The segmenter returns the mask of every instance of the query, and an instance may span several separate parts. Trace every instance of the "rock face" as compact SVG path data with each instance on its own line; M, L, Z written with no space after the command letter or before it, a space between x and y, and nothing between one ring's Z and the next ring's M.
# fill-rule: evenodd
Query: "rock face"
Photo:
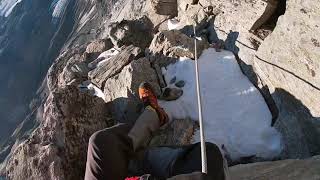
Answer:
M17 147L7 165L7 177L12 180L19 179L82 179L86 160L87 143L91 134L100 129L112 125L112 120L110 117L107 106L102 99L96 98L86 94L80 93L78 89L73 86L68 86L50 94L48 99L44 108L44 120L38 128L34 131L29 139Z
M109 36L111 39L114 45L119 48L123 46L124 45L128 46L132 44L133 45L139 47L143 50L149 45L153 37L153 25L151 21L145 16L142 17L136 20L124 20L120 22L116 22L111 24L109 28Z
M309 159L301 160L287 160L271 162L256 163L252 164L244 165L238 165L230 168L230 176L232 180L271 180L269 179L276 180L281 180L285 179L296 180L318 180L320 177L320 159L319 155Z
M103 63L95 69L89 72L89 77L92 82L100 88L103 88L106 80L111 77L115 75L121 71L123 67L130 63L131 61L140 57L144 54L143 53L140 48L131 45L127 47L126 47L117 55L111 58Z
M139 105L141 105L139 99L138 90L140 83L144 82L149 82L158 96L161 94L160 89L155 71L151 67L147 58L142 58L132 61L131 63L124 67L120 73L112 77L108 78L106 82L105 81L104 93L107 101L112 101L113 107L113 111L115 114L116 120L120 122L133 122L136 120L140 113Z
M169 57L184 57L195 58L194 51L195 50L194 45L194 39L189 37L186 35L177 30L174 30L170 31L163 31L158 33L153 40L149 48L152 54L156 54L161 53ZM202 52L203 50L209 47L207 40L203 40L197 42L198 57Z
M272 34L266 38L260 47L256 56L253 60L259 76L264 87L268 88L279 110L277 125L282 133L286 143L285 157L293 158L294 157L308 157L312 155L320 154L320 111L319 107L320 93L320 45L319 47L320 36L313 33L320 30L319 25L320 22L319 17L319 4L314 2L308 1L304 2L301 7L297 5L298 1L287 1L287 9L284 15L279 18L277 25Z

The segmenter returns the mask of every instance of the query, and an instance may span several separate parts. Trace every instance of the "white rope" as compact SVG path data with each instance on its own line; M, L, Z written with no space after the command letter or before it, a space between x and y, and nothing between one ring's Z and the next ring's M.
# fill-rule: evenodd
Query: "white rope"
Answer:
M207 173L207 162L206 149L205 140L203 123L202 112L201 93L200 88L199 69L198 65L197 48L197 43L196 30L194 25L194 30L195 54L195 60L196 78L197 97L198 103L199 120L200 128L200 133L201 147L201 151L202 169L202 173L208 174Z

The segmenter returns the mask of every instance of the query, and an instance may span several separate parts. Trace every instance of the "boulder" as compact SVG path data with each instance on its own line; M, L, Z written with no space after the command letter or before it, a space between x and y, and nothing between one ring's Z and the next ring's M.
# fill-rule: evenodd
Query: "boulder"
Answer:
M96 59L88 64L88 66L91 70L97 67L101 61L107 60L116 55L120 52L114 48L112 48L100 54L97 59Z
M92 42L88 45L84 54L85 58L85 62L89 63L94 60L103 52L113 47L113 45L110 39L100 39Z
M32 135L15 149L10 158L6 167L7 178L12 180L29 179L84 179L87 147L90 136L96 131L113 125L108 106L102 99L93 97L87 94L79 92L78 88L74 86L67 86L52 93L49 97L44 108L43 120L38 128L36 128Z
M117 121L122 122L132 122L136 120L140 113L140 102L138 92L139 85L143 82L149 82L152 86L157 96L161 95L160 89L155 71L151 68L150 63L147 58L142 58L132 61L131 63L124 67L120 73L112 77L108 78L105 84L104 91L106 102L112 101L114 113Z
M59 56L49 69L45 80L43 83L44 86L48 87L48 92L54 91L59 88L66 85L67 84L73 80L76 76L72 71L71 73L71 68L74 64L79 63L81 64L84 60L82 55L85 51L86 46L79 46L81 47L76 47L69 49L66 51L60 54ZM68 68L65 67L68 66ZM66 79L63 78L65 77Z
M115 75L120 72L121 72L122 69L132 61L139 58L143 56L141 49L132 45L125 47L121 50L119 54L102 63L96 68L94 70L90 71L88 75L90 80L102 90L107 79Z
M74 84L76 85L88 79L88 74L89 70L87 65L83 62L79 62L80 57L79 55L75 55L69 59L66 65L63 69L62 73L59 74L58 81L60 87L67 85Z
M155 12L160 15L166 15L173 16L173 17L178 15L177 4L177 0L152 0L151 3L152 3L152 7Z
M186 57L194 59L195 58L194 51L194 39L189 37L186 35L177 30L173 30L169 31L163 31L156 34L149 48L151 54L158 54L160 53L166 56L171 57ZM206 39L204 39L200 41L198 39L197 44L197 55L200 56L203 50L208 48L210 46L209 45Z
M168 101L172 101L176 100L182 96L183 94L183 90L179 88L168 87L164 89L163 92L161 99L164 100Z
M300 160L294 159L285 160L281 161L268 162L264 162L251 164L234 166L230 168L230 174L231 180L249 180L247 179L254 180L282 180L286 179L295 180L303 180L301 179L310 180L318 180L320 177L320 156L316 156L309 159Z
M153 25L151 21L145 16L142 16L141 18L134 20L123 20L120 22L115 22L110 24L109 29L109 37L111 38L112 42L115 46L119 48L125 45L128 46L132 44L133 45L139 47L143 50L150 45L150 43L153 37Z

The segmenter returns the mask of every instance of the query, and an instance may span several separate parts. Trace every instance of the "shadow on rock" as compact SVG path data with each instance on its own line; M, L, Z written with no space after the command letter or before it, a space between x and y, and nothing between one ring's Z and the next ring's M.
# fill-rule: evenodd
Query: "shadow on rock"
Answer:
M275 92L272 93L272 96L279 110L279 116L274 126L279 130L282 135L283 140L284 144L284 149L282 153L282 158L305 158L316 155L320 154L320 117L313 117L308 108L299 100L294 96L287 91L280 88L276 88Z

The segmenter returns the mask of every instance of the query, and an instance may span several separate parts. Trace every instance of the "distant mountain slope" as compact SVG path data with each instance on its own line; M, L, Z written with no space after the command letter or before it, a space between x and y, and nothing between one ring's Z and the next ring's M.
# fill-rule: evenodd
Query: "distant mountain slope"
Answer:
M7 136L17 124L23 120L26 115L30 110L28 106L47 70L63 45L72 29L73 25L72 18L66 19L62 17L58 20L53 18L52 11L50 8L50 0L17 1L1 0L0 9L1 20L0 41L0 82L2 86L0 93L0 114L1 120L0 135L2 140ZM69 21L64 25L62 22ZM68 12L72 16L73 13ZM53 23L55 21L58 23Z

